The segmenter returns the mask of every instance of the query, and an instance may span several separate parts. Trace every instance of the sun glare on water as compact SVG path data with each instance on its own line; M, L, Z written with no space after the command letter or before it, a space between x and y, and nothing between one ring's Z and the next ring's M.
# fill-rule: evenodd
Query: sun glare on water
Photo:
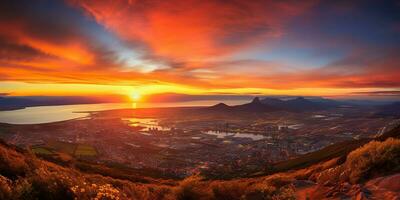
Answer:
M137 107L137 103L141 100L141 96L140 93L136 92L132 92L129 96L131 100L132 106L132 108L136 109Z

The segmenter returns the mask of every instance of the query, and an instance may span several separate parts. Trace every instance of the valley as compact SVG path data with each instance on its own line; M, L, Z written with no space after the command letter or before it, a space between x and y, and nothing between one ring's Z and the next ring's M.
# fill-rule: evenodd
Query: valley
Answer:
M181 179L196 174L215 179L225 179L250 176L271 171L275 163L289 160L339 142L357 140L376 137L399 124L400 120L390 117L378 117L373 114L377 108L368 107L345 106L332 109L327 109L304 112L277 111L271 112L244 112L239 115L235 115L225 111L221 112L212 111L209 107L164 108L123 109L91 112L88 117L59 122L29 125L22 125L0 124L0 138L11 144L30 149L34 153L40 156L61 160L65 163L72 163L76 160L105 165L113 167L127 168L136 174L154 177Z

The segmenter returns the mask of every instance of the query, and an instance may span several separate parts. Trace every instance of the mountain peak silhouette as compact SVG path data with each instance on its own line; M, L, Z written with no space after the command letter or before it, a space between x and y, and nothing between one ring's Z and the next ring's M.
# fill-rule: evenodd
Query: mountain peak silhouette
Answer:
M261 102L259 98L260 97L256 97L250 102L253 103L261 104Z

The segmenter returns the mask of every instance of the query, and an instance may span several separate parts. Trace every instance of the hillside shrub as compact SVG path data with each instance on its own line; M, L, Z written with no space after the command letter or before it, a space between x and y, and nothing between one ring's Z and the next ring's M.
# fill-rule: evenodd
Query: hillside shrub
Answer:
M349 174L349 181L353 183L360 182L377 175L384 175L388 173L391 173L400 171L400 140L398 139L389 138L385 141L381 142L377 141L373 141L353 151L349 154L345 163L345 170L347 170Z

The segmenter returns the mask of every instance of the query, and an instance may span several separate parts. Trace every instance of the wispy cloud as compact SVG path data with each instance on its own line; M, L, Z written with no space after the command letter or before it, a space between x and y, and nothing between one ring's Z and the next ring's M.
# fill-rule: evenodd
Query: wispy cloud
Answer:
M263 1L259 0L253 1L202 1L196 0L182 1L178 0L172 1L104 1L78 0L73 2L81 7L98 21L112 31L116 32L119 36L131 42L141 43L148 48L150 54L172 60L183 61L190 61L202 59L207 59L237 51L247 46L282 35L284 23L290 18L300 14L313 5L313 1Z
M375 91L359 92L352 92L351 94L357 95L361 95L376 96L400 96L400 90L396 90L392 91Z
M313 88L341 89L376 88L391 90L400 87L400 56L398 46L400 42L397 28L400 23L399 7L393 6L393 2L333 2L312 0L308 1L270 1L260 0L246 1L236 0L230 1L210 0L134 1L80 0L58 1L45 0L36 2L4 0L0 7L0 81L28 82L34 84L50 83L61 84L87 84L132 86L155 85L178 85L202 90L246 91L247 87L259 91L267 89L280 90L289 90Z

